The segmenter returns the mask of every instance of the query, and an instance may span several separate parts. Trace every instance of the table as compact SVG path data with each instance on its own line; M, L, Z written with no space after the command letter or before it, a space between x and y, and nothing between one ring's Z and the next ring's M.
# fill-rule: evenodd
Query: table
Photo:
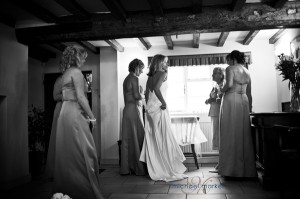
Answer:
M191 145L192 154L194 158L197 169L199 169L198 163L195 151L195 144L199 144L207 141L207 139L203 133L200 127L199 120L199 116L195 114L187 114L182 113L178 114L170 114L171 122L172 129L176 140L178 144L182 146ZM183 153L187 156L191 153Z
M278 184L278 172L285 172L280 170L279 165L279 137L278 133L273 129L274 125L280 125L289 126L300 127L300 113L276 112L272 113L251 113L250 115L252 132L254 137L256 158L257 165L262 169L263 173L262 179L263 187L267 189L277 189L281 182Z

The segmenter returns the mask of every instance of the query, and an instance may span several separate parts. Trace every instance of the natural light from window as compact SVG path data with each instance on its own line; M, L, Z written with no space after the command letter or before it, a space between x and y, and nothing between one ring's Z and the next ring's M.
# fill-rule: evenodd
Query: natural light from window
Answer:
M206 114L209 110L209 106L205 104L205 100L208 99L210 93L212 89L215 84L212 80L212 76L213 68L218 66L225 68L229 65L226 64L222 64L218 65L182 66L168 67L168 82L167 101L169 109L171 113L179 113Z

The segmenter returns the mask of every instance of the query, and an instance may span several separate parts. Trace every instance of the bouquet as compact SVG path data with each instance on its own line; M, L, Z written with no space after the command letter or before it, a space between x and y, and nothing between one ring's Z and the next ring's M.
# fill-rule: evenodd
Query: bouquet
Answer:
M282 54L278 56L280 60L280 61L276 67L276 69L280 71L281 73L279 74L283 76L283 81L288 80L289 80L289 87L291 83L293 85L297 88L300 88L300 60L294 60L294 57L292 56L287 56L283 54Z
M280 60L281 61L277 64L276 69L280 71L283 78L283 81L288 80L289 80L289 88L291 91L291 96L290 111L295 112L299 112L300 110L300 96L299 92L300 88L300 60L295 60L293 56L286 56L282 54L278 56Z
M51 199L73 199L71 198L67 195L65 195L61 193L57 193L53 194L53 195Z

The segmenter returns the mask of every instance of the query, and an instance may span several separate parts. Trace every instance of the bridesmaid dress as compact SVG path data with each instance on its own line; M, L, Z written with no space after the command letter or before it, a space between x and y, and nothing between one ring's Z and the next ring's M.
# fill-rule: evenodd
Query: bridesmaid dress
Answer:
M60 114L57 123L56 150L54 176L54 193L58 192L69 195L71 198L82 199L98 199L103 198L102 194L100 190L98 173L99 171L96 150L92 134L89 127L89 121L85 113L79 104L77 100L75 89L73 82L64 83L62 88L63 98L63 102ZM84 90L87 91L87 86Z

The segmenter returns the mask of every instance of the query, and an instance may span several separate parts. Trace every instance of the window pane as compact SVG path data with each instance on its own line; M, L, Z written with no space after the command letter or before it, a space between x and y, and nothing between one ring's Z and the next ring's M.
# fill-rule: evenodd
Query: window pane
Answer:
M187 111L190 112L204 113L208 113L209 109L210 106L205 104L205 100L208 98L202 97L188 97L187 107Z
M195 81L193 82L187 82L187 92L188 98L195 96L208 97L213 86L213 85L212 81Z
M184 82L169 82L168 80L168 87L167 94L167 98L170 97L174 98L175 97L183 97L184 95Z
M184 82L184 67L169 67L168 70L168 81L171 82Z
M210 67L207 65L203 66L188 66L187 68L188 74L187 78L188 80L197 79L203 79L203 78L207 79L211 78L211 76Z
M174 112L181 112L185 110L185 106L184 97L177 97L173 98L173 97L171 98L167 98L167 104L169 111Z

